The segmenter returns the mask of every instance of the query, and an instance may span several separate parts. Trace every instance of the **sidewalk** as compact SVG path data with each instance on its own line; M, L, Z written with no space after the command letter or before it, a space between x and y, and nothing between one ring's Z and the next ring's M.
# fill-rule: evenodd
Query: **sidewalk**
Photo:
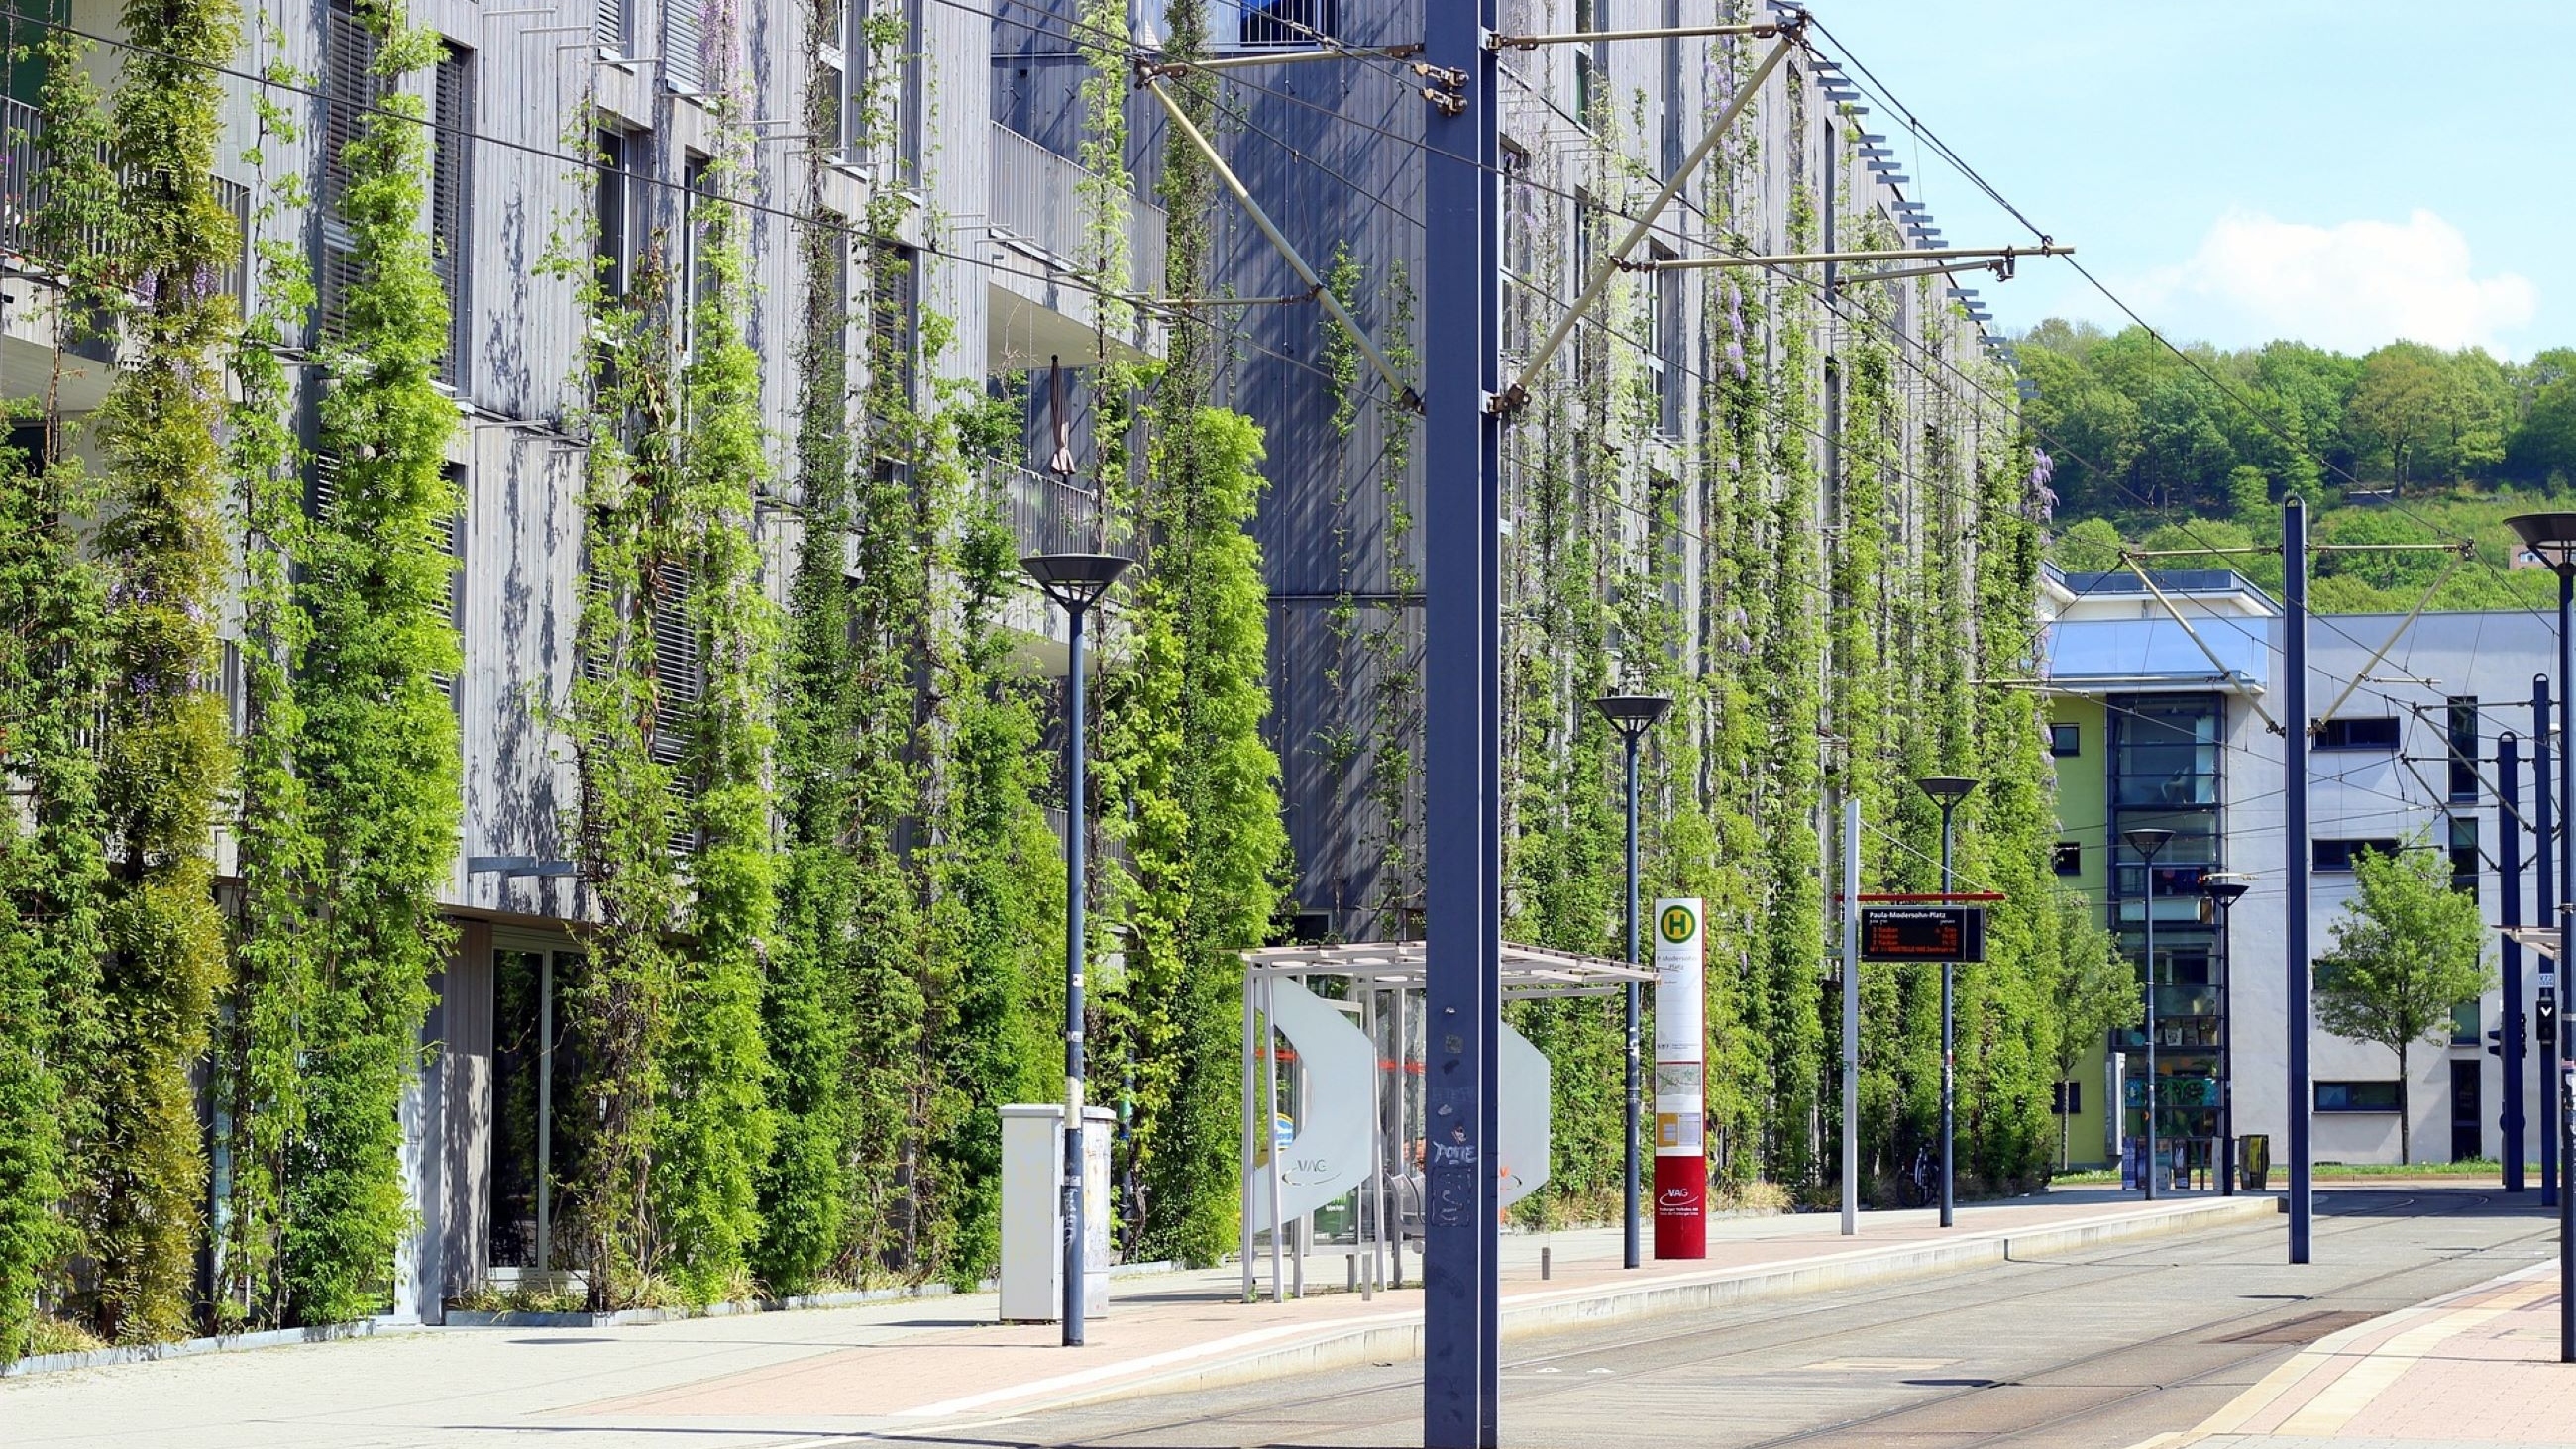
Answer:
M2576 1365L2559 1364L2558 1264L2553 1260L2429 1302L2370 1320L2316 1341L2194 1430L2149 1441L2139 1449L2251 1449L2332 1441L2359 1449L2557 1444L2576 1444Z
M205 1449L343 1449L487 1444L533 1432L566 1449L712 1436L912 1431L1145 1392L1240 1382L1330 1365L1407 1360L1419 1355L1422 1297L1418 1286L1363 1298L1342 1291L1342 1260L1310 1258L1308 1285L1334 1290L1279 1304L1241 1302L1240 1266L1115 1280L1109 1317L1091 1323L1086 1348L1063 1349L1054 1325L999 1326L997 1298L981 1294L597 1328L445 1328L0 1380L0 1436L11 1448L130 1443ZM1960 1208L1958 1227L1944 1233L1929 1210L1866 1215L1850 1240L1831 1214L1712 1220L1707 1260L1621 1270L1615 1229L1506 1235L1501 1243L1506 1334L1926 1275L2158 1233L2232 1231L2275 1221L2275 1197L2192 1197L2147 1206L2113 1190L2078 1190ZM255 1406L215 1423L203 1416L208 1404ZM1554 1271L1539 1279L1542 1248Z
M1342 1291L1342 1259L1309 1260L1307 1284L1335 1290L1281 1303L1242 1303L1240 1265L1113 1286L1111 1316L1090 1324L1085 1348L1063 1349L1056 1326L956 1326L662 1390L591 1402L570 1412L614 1420L786 1416L804 1422L872 1420L929 1421L1243 1381L1350 1363L1418 1357L1423 1301L1418 1284L1365 1299ZM1865 1215L1858 1237L1842 1238L1831 1214L1713 1220L1706 1260L1620 1267L1620 1237L1614 1228L1504 1237L1502 1326L1506 1336L1589 1322L1918 1276L2121 1238L2266 1221L2278 1211L2272 1197L2194 1197L2148 1205L2106 1190L1962 1208L1959 1226L1945 1233L1930 1210ZM1540 1280L1541 1248L1547 1248L1553 1277Z

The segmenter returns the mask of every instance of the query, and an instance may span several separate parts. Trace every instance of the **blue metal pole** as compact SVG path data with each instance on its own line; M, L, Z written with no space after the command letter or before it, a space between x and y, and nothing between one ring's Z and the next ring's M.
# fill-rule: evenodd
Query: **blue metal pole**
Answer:
M1954 1184L1955 1064L1954 1007L1954 964L1945 960L1940 967L1941 1046L1942 1050L1940 1095L1941 1177L1938 1225L1946 1229L1955 1225ZM1947 798L1942 802L1941 889L1945 896L1953 891L1952 864L1952 815L1956 801Z
M1641 988L1633 979L1625 987L1625 1159L1623 1183L1623 1268L1634 1269L1640 1266L1639 1211L1641 1052ZM1626 736L1626 961L1632 968L1639 964L1639 901L1638 752L1642 731L1627 731Z
M2544 925L2555 919L2558 881L2555 865L2555 807L2552 765L2554 722L2550 679L2544 674L2534 678L2534 804L2535 918ZM2559 1202L2558 1171L2560 1116L2549 1051L2541 1053L2544 1077L2539 1097L2543 1105L2544 1129L2540 1133L2541 1205L2552 1208ZM2538 995L2543 1002L2554 1002L2557 964L2554 958L2540 962Z
M1426 1169L1423 1431L1425 1449L1488 1449L1496 1443L1499 1377L1496 1183L1486 1150L1494 1135L1499 947L1499 423L1487 403L1499 390L1499 160L1494 55L1482 42L1497 23L1497 0L1445 0L1424 8L1424 62L1465 77L1455 114L1427 110L1423 176L1426 266L1421 294L1427 358L1423 437L1426 533L1440 540L1425 560L1426 908Z
M2526 1192L2525 1053L2521 946L2508 935L2502 946L2502 1010L2499 1032L2500 1073L2502 1081L2502 1187L2509 1193ZM2520 803L2518 740L2510 731L2499 739L2498 809L2501 894L2499 916L2507 925L2521 926L2521 826L2513 817Z
M1086 828L1084 608L1068 607L1067 866L1066 1120L1061 1205L1063 1227L1062 1344L1079 1347L1085 1343L1085 1288L1083 1190L1084 1162L1084 1108L1085 832Z
M2561 1362L2576 1363L2576 1179L2576 1142L2559 1142L2560 1280ZM2564 558L2559 561L2559 676L2562 681L2576 680L2576 563ZM2560 852L2558 964L2576 960L2576 839ZM2576 1057L2565 1012L2560 1014L2551 1059L2554 1098L2562 1135L2570 1122L2571 1059ZM2558 758L2560 799L2576 805L2576 743L2562 728Z
M2289 1207L2288 1261L2295 1265L2310 1262L2313 1203L2310 1130L2311 1116L2309 1050L2311 965L2311 866L2309 830L2309 735L2307 578L2307 525L2303 501L2294 495L2285 499L2282 550L2284 569L2284 717L2288 729L2285 743L2284 916L2285 938L2288 1165Z

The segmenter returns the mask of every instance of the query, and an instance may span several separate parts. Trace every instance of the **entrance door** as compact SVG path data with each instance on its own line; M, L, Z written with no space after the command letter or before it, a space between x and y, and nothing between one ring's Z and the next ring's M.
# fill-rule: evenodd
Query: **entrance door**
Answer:
M2462 1161L2480 1157L2482 1148L2481 1063L2473 1059L2451 1061L2451 1160Z
M563 1131L562 1095L579 1077L578 1043L567 1030L561 1000L584 960L576 952L503 948L494 952L493 1104L490 1140L490 1268L544 1274L561 1267L563 1254L556 1240L565 1181L577 1181L578 1139Z

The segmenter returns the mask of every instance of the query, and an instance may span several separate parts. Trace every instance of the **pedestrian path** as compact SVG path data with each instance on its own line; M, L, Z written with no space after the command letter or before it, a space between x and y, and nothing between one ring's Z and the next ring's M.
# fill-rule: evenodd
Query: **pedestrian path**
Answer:
M1239 1266L1146 1280L1115 1297L1110 1316L1089 1325L1085 1347L1064 1348L1055 1325L925 1324L907 1336L574 1407L572 1415L630 1423L772 1417L838 1428L885 1421L930 1422L1261 1378L1348 1363L1401 1360L1418 1355L1423 1303L1418 1286L1362 1297L1338 1291L1279 1302L1244 1303ZM1614 1229L1509 1236L1504 1239L1502 1320L1506 1335L1613 1318L1908 1277L2057 1251L2121 1237L2266 1220L2277 1208L2269 1197L2179 1199L2151 1205L2108 1192L2059 1194L1961 1209L1958 1228L1943 1231L1931 1211L1869 1214L1858 1236L1845 1238L1830 1214L1713 1220L1707 1260L1622 1267ZM1310 1260L1308 1284L1344 1282L1339 1257Z
M2559 1363L2559 1266L2554 1260L2321 1337L2190 1433L2153 1439L2139 1449L2267 1449L2331 1441L2348 1449L2576 1445L2576 1366Z
M998 1298L981 1293L633 1326L429 1328L342 1341L0 1379L0 1442L13 1449L134 1443L197 1449L460 1449L540 1437L555 1449L652 1443L807 1443L856 1432L946 1431L1074 1402L1259 1379L1305 1368L1418 1357L1422 1313L1418 1287L1362 1296L1341 1292L1342 1261L1311 1258L1307 1283L1335 1290L1281 1303L1243 1303L1240 1266L1116 1280L1109 1317L1091 1323L1086 1347L1063 1349L1054 1325L998 1325ZM1712 1220L1707 1261L1619 1268L1619 1235L1612 1229L1505 1235L1501 1245L1505 1334L1939 1273L2156 1233L2223 1231L2275 1220L2276 1198L2185 1198L2149 1206L2111 1190L2078 1190L1961 1207L1957 1228L1942 1231L1929 1211L1865 1214L1857 1238L1842 1238L1833 1214ZM208 1424L206 1404L257 1406L235 1422Z

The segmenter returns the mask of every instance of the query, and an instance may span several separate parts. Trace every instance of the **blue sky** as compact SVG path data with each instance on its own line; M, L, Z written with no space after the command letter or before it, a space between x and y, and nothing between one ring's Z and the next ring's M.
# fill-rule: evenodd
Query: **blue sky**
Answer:
M2539 347L2576 343L2576 181L2568 159L2576 122L2576 0L2486 0L2446 7L2381 0L2152 0L1811 0L1818 20L1928 127L2167 335L2240 347L2281 335L2356 352L2400 336L2525 358ZM1951 245L1998 245L2027 235L1905 130L1899 117L1874 104L1871 128L1886 134ZM1979 288L2003 326L2016 332L2051 314L2119 323L2117 311L2062 263L2027 261L2018 280Z

